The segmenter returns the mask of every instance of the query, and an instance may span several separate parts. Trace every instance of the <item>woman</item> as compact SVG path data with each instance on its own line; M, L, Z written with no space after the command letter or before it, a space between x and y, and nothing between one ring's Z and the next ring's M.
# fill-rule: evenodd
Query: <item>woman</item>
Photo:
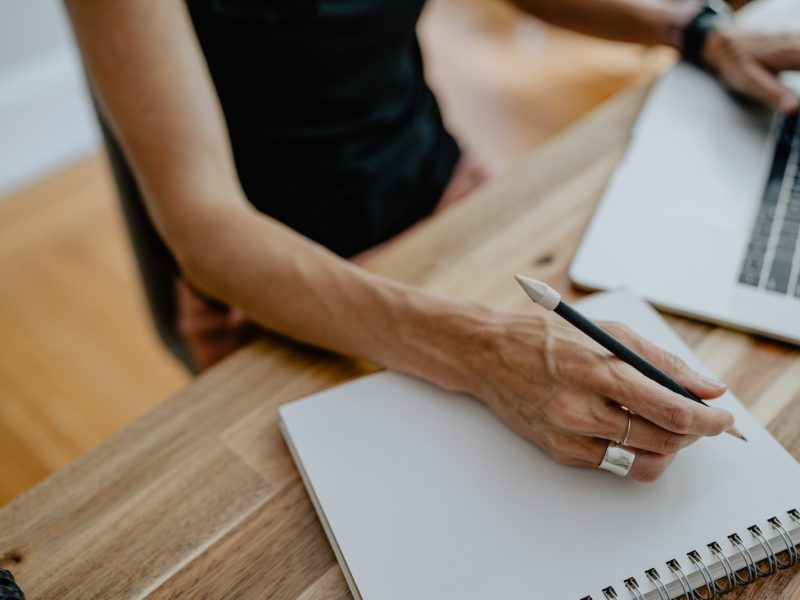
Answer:
M637 455L629 476L642 481L656 480L678 451L702 436L717 435L733 423L729 413L693 403L655 384L549 315L519 316L436 295L380 278L346 260L393 236L433 210L439 201L475 180L474 170L459 164L459 148L443 126L435 100L424 80L415 27L422 0L180 0L68 0L68 7L96 95L134 171L153 222L179 264L185 283L179 290L185 330L202 363L219 358L218 346L203 344L209 329L233 335L248 321L328 350L368 359L480 398L508 425L564 464L597 468L611 440L622 440L628 428L627 406L633 413L628 444ZM694 2L615 0L519 0L520 7L557 24L603 37L646 44L680 44L683 30L703 8ZM777 82L775 71L800 66L797 37L756 37L722 25L703 29L697 56L729 85L787 111L797 109L797 99ZM722 395L724 384L701 377L677 359L616 324L605 326L703 399ZM204 296L235 308L213 318Z

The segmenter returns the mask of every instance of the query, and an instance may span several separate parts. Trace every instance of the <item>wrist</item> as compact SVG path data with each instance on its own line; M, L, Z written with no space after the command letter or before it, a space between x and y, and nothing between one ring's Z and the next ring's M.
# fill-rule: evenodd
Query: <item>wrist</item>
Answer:
M704 8L705 4L702 0L686 0L674 3L665 27L662 33L662 43L680 52L682 51L684 35L685 30L689 24L700 12Z
M450 299L419 290L410 289L399 313L398 331L393 360L385 362L386 366L413 374L448 390L477 394L479 381L476 370L477 355L486 353L481 348L487 338L486 331L492 328L494 310L477 303Z
M730 8L724 0L707 0L703 7L692 17L684 27L681 39L680 51L683 59L696 66L706 69L714 65L713 60L709 60L709 56L707 52L709 41L719 37L718 33L720 26L724 26L730 19L732 13Z

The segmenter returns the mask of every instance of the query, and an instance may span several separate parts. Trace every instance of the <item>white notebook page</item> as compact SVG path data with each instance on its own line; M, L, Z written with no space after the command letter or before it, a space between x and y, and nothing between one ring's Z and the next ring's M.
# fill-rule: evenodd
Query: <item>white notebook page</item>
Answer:
M281 407L282 426L328 528L340 550L360 596L368 600L530 598L577 599L590 594L597 600L603 587L612 585L627 598L622 579L634 575L645 590L650 590L643 571L654 566L665 580L673 580L664 562L675 557L688 572L692 570L685 553L696 548L708 563L713 562L705 545L715 539L728 551L727 535L738 531L748 545L753 541L746 527L756 523L769 534L765 520L775 514L788 526L787 510L800 506L800 466L729 393L717 403L731 411L749 444L727 435L702 440L681 453L659 482L645 484L598 471L559 466L533 445L510 431L477 401L395 373L383 372ZM689 349L650 307L626 291L596 295L578 304L587 317L620 321L704 371Z

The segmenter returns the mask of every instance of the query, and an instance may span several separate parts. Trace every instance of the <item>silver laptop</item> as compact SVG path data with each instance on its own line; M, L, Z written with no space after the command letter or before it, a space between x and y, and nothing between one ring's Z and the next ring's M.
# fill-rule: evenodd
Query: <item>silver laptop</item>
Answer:
M579 286L591 289L630 287L659 307L682 314L800 344L800 124L798 115L784 117L735 99L708 76L688 65L678 65L660 80L651 93L636 126L627 152L608 186L570 268L570 279ZM788 73L782 79L800 92L800 73Z

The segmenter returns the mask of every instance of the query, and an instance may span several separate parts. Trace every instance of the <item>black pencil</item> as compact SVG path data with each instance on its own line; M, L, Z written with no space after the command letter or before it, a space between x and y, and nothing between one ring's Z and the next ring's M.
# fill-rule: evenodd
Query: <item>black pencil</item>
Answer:
M621 360L628 364L650 379L676 393L701 404L708 406L703 400L633 351L611 335L585 317L562 300L558 293L545 283L520 275L516 275L516 279L531 299L536 303L548 310L552 310L568 322L601 345ZM747 442L745 437L733 426L726 432Z

